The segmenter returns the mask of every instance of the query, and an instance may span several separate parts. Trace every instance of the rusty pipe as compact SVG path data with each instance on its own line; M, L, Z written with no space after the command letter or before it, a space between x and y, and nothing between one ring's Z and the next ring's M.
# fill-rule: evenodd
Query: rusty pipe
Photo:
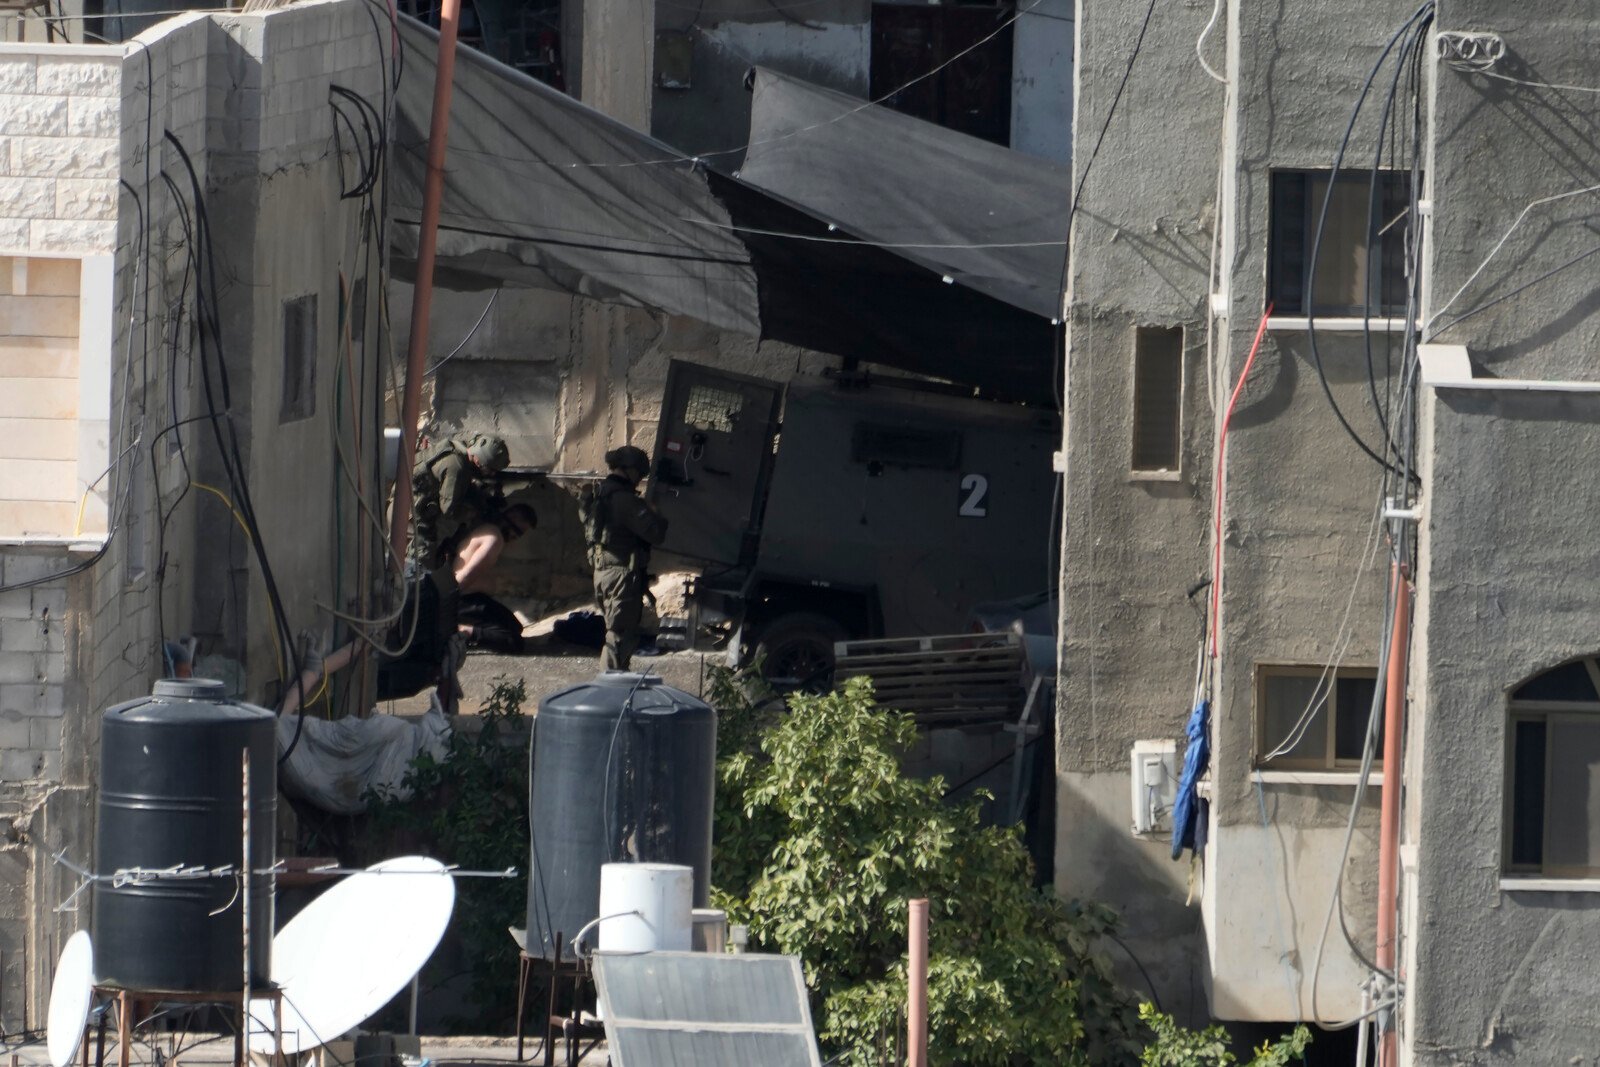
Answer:
M441 211L447 136L461 0L442 0L438 54L418 244L417 269L411 317L406 377L401 409L399 461L397 467L390 542L397 560L404 560L409 542L413 497L410 473L415 460L422 384L429 331L438 224Z
M1396 959L1401 783L1401 742L1404 725L1404 707L1409 627L1410 589L1404 567L1397 561L1392 568L1391 580L1394 591L1394 613L1386 676L1383 763L1384 777L1381 797L1376 960L1379 969L1397 975ZM1390 1012L1388 1025L1380 1037L1379 1067L1395 1067L1397 1008Z
M907 1018L908 1031L907 1046L907 1067L927 1067L928 1029L927 988L929 900L922 898L909 901L908 993Z

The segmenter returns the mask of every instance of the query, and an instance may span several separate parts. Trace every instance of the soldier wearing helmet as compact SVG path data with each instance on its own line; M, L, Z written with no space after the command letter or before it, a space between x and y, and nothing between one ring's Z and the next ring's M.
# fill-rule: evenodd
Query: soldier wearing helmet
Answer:
M492 510L493 496L486 482L509 465L509 452L505 441L495 434L477 433L450 437L439 441L420 453L413 468L412 478L415 525L411 556L425 568L431 570L438 565L438 554L443 538L458 528L473 528Z
M656 509L637 495L636 489L650 471L649 455L637 447L625 445L608 452L604 458L610 471L607 479L585 491L580 501L580 515L583 519L597 602L606 624L605 646L602 655L602 669L625 670L638 643L638 631L647 584L651 548L663 541L668 522Z

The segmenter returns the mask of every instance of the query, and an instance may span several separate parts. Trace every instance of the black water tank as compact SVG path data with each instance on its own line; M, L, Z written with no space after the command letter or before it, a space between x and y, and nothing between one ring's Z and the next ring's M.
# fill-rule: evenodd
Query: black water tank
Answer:
M600 866L621 861L676 863L694 868L694 906L708 904L716 753L715 712L701 700L663 684L659 677L608 671L591 682L554 693L541 702L531 741L530 821L532 832L527 928L529 954L553 957L559 935L564 956L571 956L570 940L598 914Z
M227 700L222 682L185 679L157 681L152 696L107 709L102 718L101 765L95 872L103 876L134 868L156 870L173 867L240 870L243 858L243 758L247 751L250 770L250 868L259 872L275 864L276 794L275 716L264 709ZM237 881L232 876L95 883L93 919L96 977L101 984L131 989L178 992L227 992L242 989L242 902ZM268 874L250 875L251 986L264 985L270 972L274 879Z

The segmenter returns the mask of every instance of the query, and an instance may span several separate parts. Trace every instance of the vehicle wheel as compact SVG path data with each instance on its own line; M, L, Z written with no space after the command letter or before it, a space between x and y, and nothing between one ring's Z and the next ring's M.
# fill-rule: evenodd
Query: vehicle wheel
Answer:
M768 683L780 692L801 691L811 693L825 692L832 687L834 667L834 643L848 638L844 628L831 618L815 613L795 613L779 617L763 628L756 645L755 656L762 665L762 673Z

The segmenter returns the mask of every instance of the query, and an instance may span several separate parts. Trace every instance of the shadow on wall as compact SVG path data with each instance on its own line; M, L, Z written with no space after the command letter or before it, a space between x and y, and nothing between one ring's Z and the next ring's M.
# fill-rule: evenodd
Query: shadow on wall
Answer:
M592 578L587 559L582 526L578 517L576 495L557 483L542 480L508 495L509 503L528 503L538 515L537 529L508 546L499 565L493 594L499 597L524 598L535 601L541 615L567 604L592 599Z
M1130 831L1128 774L1057 774L1058 815L1055 884L1060 896L1098 901L1116 909L1122 917L1120 942L1101 946L1114 965L1119 982L1145 1000L1153 996L1163 1010L1187 1025L1203 1024L1209 1016L1203 974L1204 939L1198 884L1193 906L1185 906L1188 863L1171 861L1169 839L1162 834L1136 838Z

